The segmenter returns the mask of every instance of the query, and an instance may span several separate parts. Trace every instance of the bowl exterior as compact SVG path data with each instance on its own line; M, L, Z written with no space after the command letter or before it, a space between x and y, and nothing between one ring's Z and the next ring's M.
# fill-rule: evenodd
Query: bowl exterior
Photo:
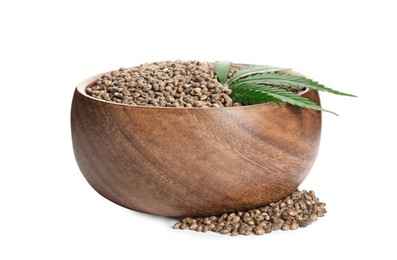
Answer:
M313 165L319 148L321 129L321 112L301 108L283 104L271 103L240 107L205 109L135 107L100 101L87 96L81 86L76 89L73 99L71 114L71 125L73 146L76 159L81 171L91 186L104 197L122 206L139 211L159 215L176 217L193 216L206 216L261 206L278 200L294 192L307 175ZM309 91L303 95L320 105L319 94L315 91Z

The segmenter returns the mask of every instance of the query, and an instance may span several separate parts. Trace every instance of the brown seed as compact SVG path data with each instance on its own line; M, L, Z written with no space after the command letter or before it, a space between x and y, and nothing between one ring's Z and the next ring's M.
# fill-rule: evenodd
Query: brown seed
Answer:
M113 71L112 70L111 75L116 77L119 76L120 76L120 72L116 70L117 71Z
M240 217L238 216L234 216L232 220L234 223L235 221L235 223L240 221Z
M256 223L252 220L250 220L246 221L247 224L251 226L254 226L255 224Z
M197 223L192 223L189 227L189 229L194 230L196 229L197 225Z
M281 226L281 229L285 231L290 229L290 225L289 225L285 223Z
M215 228L215 225L211 223L211 224L208 225L208 230L211 231Z
M179 229L181 227L182 223L180 222L176 222L173 226L174 229Z
M211 220L209 221L216 221L218 218L219 217L213 216L212 215L209 219Z
M235 215L235 213L232 213L228 215L226 219L226 220L230 222L231 221L232 221Z
M109 80L104 80L105 87L106 86L111 86L112 84L113 83ZM95 88L95 87L94 86L94 88Z
M296 222L298 221L293 221L292 223L291 221L290 229L292 230L296 230L299 226L300 225Z
M197 223L197 219L190 219L186 222L190 225L191 225L195 223Z
M201 232L203 230L203 226L200 224L198 225L197 226L195 230L199 232Z
M286 212L284 211L281 215L281 217L280 218L285 221L289 220L293 217L291 216Z
M240 225L240 223L234 223L233 226L232 230L236 230L235 231L239 229Z
M312 213L314 214L310 214L309 219L310 217L310 220L314 221L312 222L317 221L317 217L318 218L316 214Z
M226 225L226 223L221 219L219 219L218 222L217 226L218 226L222 227Z
M226 229L223 229L218 232L221 234L228 234L230 231Z
M208 231L209 231L209 229L207 225L204 225L202 229L202 233L203 231L204 233Z
M261 228L257 228L256 230L255 228L255 234L257 235L261 235L265 234L265 230Z
M239 228L238 231L239 234L243 235L244 234L246 230L243 228Z
M214 228L210 231L217 232L218 232L222 230L222 227L218 226L214 226L216 227Z
M195 101L193 105L195 107L201 107L205 104L201 101Z
M299 226L301 227L305 227L309 225L310 223L306 220L301 220L303 221L298 221Z
M210 219L207 217L205 218L204 218L202 222L207 225L211 223Z
M274 231L281 229L282 224L278 223L274 223L273 225L272 223L271 229Z
M184 230L188 228L188 225L186 223L182 223L180 227L180 229L183 229Z
M200 98L200 100L205 100L209 97L206 95L202 95Z
M237 231L233 231L229 234L231 234L231 236L237 236L239 233Z
M202 92L202 88L198 87L193 90L197 93L201 93Z
M244 235L248 236L246 235L251 235L253 233L252 230L246 230L244 233Z

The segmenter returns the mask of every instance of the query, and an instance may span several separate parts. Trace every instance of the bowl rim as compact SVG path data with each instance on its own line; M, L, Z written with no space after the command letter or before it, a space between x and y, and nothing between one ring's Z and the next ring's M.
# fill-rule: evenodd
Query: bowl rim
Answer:
M160 109L183 110L192 110L190 111L199 110L214 110L225 109L229 110L234 109L244 109L256 107L261 106L271 106L275 104L282 105L286 105L281 103L273 102L274 101L256 104L240 106L224 107L162 107L133 105L118 103L101 99L98 99L87 94L85 90L90 86L92 86L95 82L98 79L102 76L111 73L112 71L107 72L101 73L87 78L77 84L76 89L77 92L85 97L95 101L102 102L110 105L119 106L129 107L139 109ZM313 90L307 88L298 95L302 95L307 93ZM292 73L298 73L291 70Z

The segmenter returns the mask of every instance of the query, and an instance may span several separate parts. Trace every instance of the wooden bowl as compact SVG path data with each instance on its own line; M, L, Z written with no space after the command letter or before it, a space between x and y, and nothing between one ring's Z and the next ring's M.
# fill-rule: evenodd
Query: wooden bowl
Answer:
M175 217L194 216L205 216L257 207L279 200L294 192L307 175L315 160L319 146L321 130L321 112L277 103L268 103L239 107L217 108L165 108L122 105L95 99L85 94L85 88L94 84L101 74L84 81L77 86L74 94L71 112L71 125L74 153L81 171L91 186L104 197L124 207L138 211L159 215ZM302 95L320 105L319 94L315 91L308 91Z

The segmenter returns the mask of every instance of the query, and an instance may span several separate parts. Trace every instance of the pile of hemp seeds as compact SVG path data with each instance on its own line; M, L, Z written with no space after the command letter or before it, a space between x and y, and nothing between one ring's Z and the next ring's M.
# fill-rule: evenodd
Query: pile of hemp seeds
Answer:
M189 108L213 108L239 106L244 105L234 101L231 97L232 91L227 84L221 84L217 79L215 72L215 63L195 61L167 61L148 63L143 64L130 68L122 68L103 75L91 86L86 88L86 93L94 98L120 104L135 106L160 107ZM247 65L232 64L229 74L229 78ZM279 87L294 93L302 92L305 88L286 86Z
M148 63L130 68L121 68L104 75L98 79L93 86L86 89L86 93L95 98L108 101L135 106L174 107L199 107L203 108L216 107L224 107L239 106L239 102L234 102L230 96L232 92L227 85L223 85L217 80L214 69L214 63L194 61L165 61L161 62ZM239 65L233 65L229 75L233 74L244 66Z
M326 212L325 203L320 202L313 191L298 190L289 196L279 201L260 208L250 210L243 212L238 211L230 214L225 213L219 216L213 216L201 218L193 218L187 217L174 224L173 229L194 230L200 232L205 232L210 231L222 234L230 234L231 236L256 234L261 235L278 230L295 230L301 227L305 227L316 221L319 217L323 217Z

